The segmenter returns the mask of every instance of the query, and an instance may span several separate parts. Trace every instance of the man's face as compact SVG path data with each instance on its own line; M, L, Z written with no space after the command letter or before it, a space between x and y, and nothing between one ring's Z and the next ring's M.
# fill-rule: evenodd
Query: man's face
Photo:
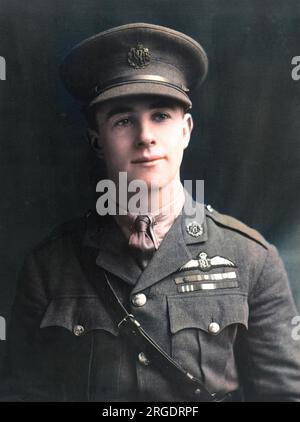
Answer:
M137 179L145 181L149 185L162 188L178 177L184 149L188 146L193 123L190 114L184 114L182 107L178 103L164 97L154 96L133 96L115 100L102 104L96 112L95 119L98 127L97 142L99 147L103 149L103 153L109 177L117 183L119 176L119 172L127 172L128 182Z

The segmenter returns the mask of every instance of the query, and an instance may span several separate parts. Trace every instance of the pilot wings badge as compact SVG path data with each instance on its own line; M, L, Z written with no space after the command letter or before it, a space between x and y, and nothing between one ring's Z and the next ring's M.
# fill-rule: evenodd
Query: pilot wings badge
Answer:
M215 256L211 258L208 258L207 254L205 252L201 252L198 256L198 259L193 259L189 261L181 267L180 267L179 271L194 270L199 269L202 271L208 271L212 269L212 268L225 267L236 267L236 266L233 262L226 258L219 256Z

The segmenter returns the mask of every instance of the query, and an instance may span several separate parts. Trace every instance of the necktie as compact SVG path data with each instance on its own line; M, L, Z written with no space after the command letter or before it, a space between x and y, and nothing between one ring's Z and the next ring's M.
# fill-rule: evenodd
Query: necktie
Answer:
M129 239L129 246L143 269L146 267L153 254L156 249L155 242L155 237L152 226L154 222L152 217L145 215L138 215L135 220L132 229L132 233Z

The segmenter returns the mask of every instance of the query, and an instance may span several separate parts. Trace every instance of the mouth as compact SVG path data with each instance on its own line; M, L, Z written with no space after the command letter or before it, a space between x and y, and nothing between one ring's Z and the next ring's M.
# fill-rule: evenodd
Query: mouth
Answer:
M131 162L134 164L152 164L150 163L155 164L155 163L165 159L165 157L163 156L153 155L155 156L141 157L136 159Z

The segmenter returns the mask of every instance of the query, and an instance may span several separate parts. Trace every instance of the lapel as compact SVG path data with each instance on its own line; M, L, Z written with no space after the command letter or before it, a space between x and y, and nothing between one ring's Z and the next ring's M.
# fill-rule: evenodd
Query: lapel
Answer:
M84 245L90 247L97 248L99 252L96 260L96 264L125 281L134 287L132 293L138 292L147 288L176 271L193 257L189 249L188 245L203 243L207 240L207 228L204 210L204 206L195 202L189 193L185 189L185 205L180 215L178 216L163 240L159 248L144 271L142 271L130 253L126 239L115 220L112 216L100 217L94 213L88 219L87 229L84 240ZM203 229L203 233L196 238L187 232L187 224L197 222Z
M135 285L137 280L142 272L132 256L131 255L127 246L127 241L121 230L112 216L100 217L94 214L89 219L83 245L90 247L97 248L99 251L98 255L96 259L96 264L130 284Z
M145 289L178 270L183 265L191 259L192 255L187 245L202 243L207 240L207 228L205 219L204 206L196 203L185 189L185 205L181 213L177 218L163 240L159 248L146 268L141 274L132 292L133 294L137 292ZM186 228L188 224L196 221L203 228L203 232L199 237L194 237L188 233Z

